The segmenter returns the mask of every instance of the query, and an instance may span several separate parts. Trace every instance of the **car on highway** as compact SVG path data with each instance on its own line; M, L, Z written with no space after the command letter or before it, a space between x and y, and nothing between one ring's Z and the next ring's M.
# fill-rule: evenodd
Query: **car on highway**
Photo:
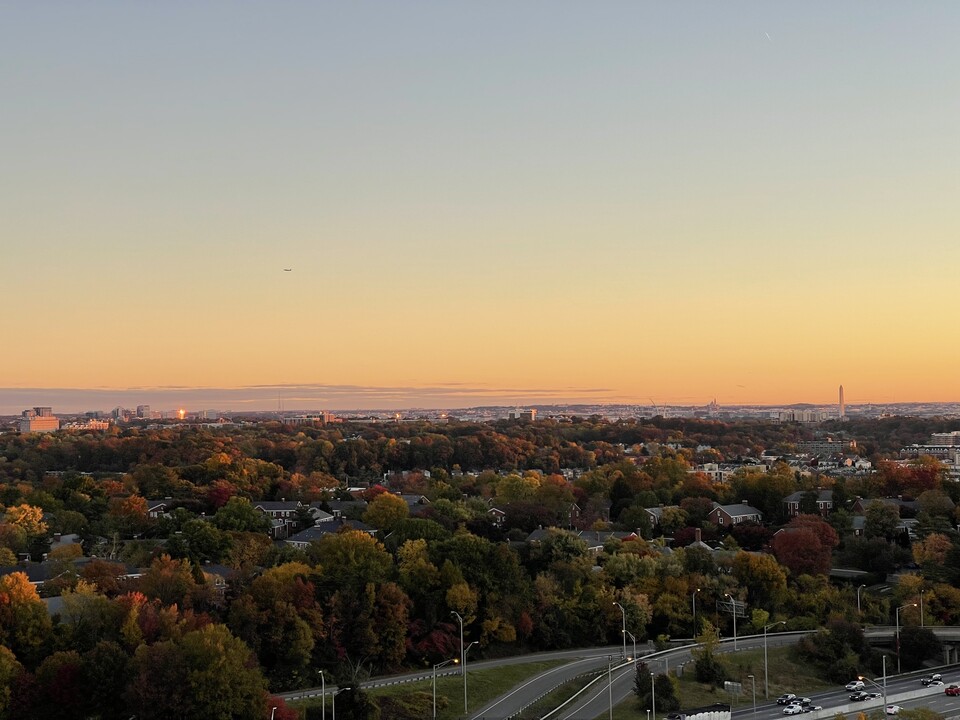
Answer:
M848 683L844 688L848 691L856 691L863 690L865 686L863 681L859 680L855 680Z
M870 693L863 691L859 691L850 695L849 698L850 700L856 702L863 701L880 697L880 693Z
M931 675L921 678L920 682L925 686L935 685L940 681L942 681L942 674L936 673Z
M890 704L885 707L885 715L898 715L902 710L901 706L894 704Z
M783 710L783 715L792 715L801 714L803 711L803 706L797 703L793 703L787 705Z
M777 704L782 705L788 705L792 703L796 700L797 695L790 693L785 693L777 698Z
M954 685L956 684L952 684L946 687L944 691L945 695L950 696L960 696L960 686Z
M805 705L801 705L803 712L805 713L822 710L824 708L820 705L816 705L809 704Z

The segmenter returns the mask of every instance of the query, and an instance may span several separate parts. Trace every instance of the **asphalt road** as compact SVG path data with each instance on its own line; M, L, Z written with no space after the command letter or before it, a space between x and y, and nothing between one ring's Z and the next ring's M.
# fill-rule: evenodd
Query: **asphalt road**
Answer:
M591 720L608 717L611 705L615 706L627 698L632 694L635 675L634 669L631 664L612 673L612 683L601 681L556 712L546 717L552 720ZM657 673L663 672L666 664L672 669L679 663L690 662L693 645L681 648L671 650L640 657ZM768 648L795 643L799 637L807 633L770 633L767 638ZM747 638L740 638L737 643L738 650L763 648L763 636L752 636ZM724 652L734 652L732 640L723 640L722 645ZM762 678L758 678L758 684L762 695ZM506 717L509 713L498 716Z
M467 671L567 658L569 662L533 677L482 707L473 709L467 717L471 720L500 720L514 716L556 688L582 675L596 676L609 669L612 682L608 683L606 672L574 699L544 718L551 720L602 720L608 717L609 709L631 696L635 675L632 663L621 661L622 646L613 646L538 653L514 657L469 662ZM942 688L931 688L926 696L920 699L896 700L894 695L920 690L919 673L908 676L888 677L888 698L905 708L926 706L950 716L960 714L960 699L943 696ZM734 708L735 720L783 720L782 707L762 700L762 677L758 677L756 716L753 709L751 686L743 684L744 694ZM824 711L801 715L799 720L830 720L840 707L850 704L847 690L840 689L811 696L814 705L823 705ZM641 658L659 673L667 666L672 669L691 660L691 645L658 653L643 654L647 648L637 648ZM368 688L432 680L431 668L418 672L375 678L362 682L361 686ZM794 643L804 633L778 632L768 634L767 641L770 648ZM737 649L757 649L763 646L763 636L738 638ZM293 700L320 696L320 688L280 694L284 699ZM855 704L854 711L875 709L883 704L882 698L872 701ZM960 683L960 671L944 672L945 684ZM445 667L437 672L438 677L460 674L459 667ZM734 652L732 638L721 643L724 652ZM328 695L337 688L327 686Z

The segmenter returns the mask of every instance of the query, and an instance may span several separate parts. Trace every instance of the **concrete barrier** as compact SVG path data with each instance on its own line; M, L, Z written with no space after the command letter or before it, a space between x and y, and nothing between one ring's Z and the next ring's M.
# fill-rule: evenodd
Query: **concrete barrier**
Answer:
M884 708L884 702L882 697L859 702L850 702L844 705L831 707L804 715L803 717L813 716L814 720L818 720L832 718L838 713L846 714L851 713L867 712L871 710ZM910 700L942 694L945 686L935 686L931 687L922 687L918 689L894 694L887 694L887 704L896 704L900 701Z

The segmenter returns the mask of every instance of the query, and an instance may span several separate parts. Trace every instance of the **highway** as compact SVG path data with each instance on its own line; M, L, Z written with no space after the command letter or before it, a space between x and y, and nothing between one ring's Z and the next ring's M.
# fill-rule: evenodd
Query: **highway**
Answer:
M631 662L626 666L613 673L612 686L608 687L606 678L596 683L564 706L552 713L544 716L544 720L590 720L608 717L611 704L615 706L632 695L635 673ZM652 671L662 673L667 666L673 668L679 663L688 663L691 659L691 651L695 646L689 645L684 647L641 656L641 660L645 660ZM768 649L794 643L807 632L781 632L768 634L767 639ZM739 638L736 645L739 650L763 648L763 635ZM720 643L724 652L734 652L732 639L726 639ZM762 678L758 678L760 688L762 693ZM494 720L492 715L483 720ZM507 717L504 713L495 717Z
M480 708L471 709L468 720L500 720L515 716L548 693L582 675L588 674L598 679L563 706L544 716L544 720L601 720L608 717L611 702L615 706L632 695L635 673L631 662L621 660L622 645L537 653L500 659L470 661L468 671L559 659L571 661L531 678ZM919 673L898 678L888 676L888 699L906 708L926 706L948 715L960 715L960 699L943 696L942 688L930 688L926 695L898 700L895 696L919 692ZM823 711L804 714L802 720L830 720L843 707L851 705L847 712L875 709L882 705L882 699L861 703L849 703L847 690L838 690L811 696L814 704L823 706ZM640 658L659 673L690 661L692 644L661 652L644 654L640 649ZM431 680L433 671L426 669L422 671L369 679L360 683L362 687L369 688ZM762 700L763 677L757 676L758 700L755 720L772 720L783 717L781 707ZM744 683L739 705L733 711L737 720L754 720L750 685ZM777 632L767 634L769 648L795 643L805 632ZM321 697L320 687L280 694L286 701ZM738 649L755 649L763 647L763 635L737 638ZM876 639L893 635L893 628L875 627L867 629L867 636ZM944 681L960 684L960 671L945 672ZM460 674L459 667L446 667L436 673L438 677ZM721 641L721 652L733 652L733 640L728 638ZM338 688L330 684L326 689L328 696ZM609 666L612 683L607 682Z

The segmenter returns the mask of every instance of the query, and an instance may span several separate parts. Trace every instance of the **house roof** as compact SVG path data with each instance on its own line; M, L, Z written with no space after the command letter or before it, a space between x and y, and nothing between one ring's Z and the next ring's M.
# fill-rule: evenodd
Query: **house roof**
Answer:
M368 525L359 521L341 520L338 519L325 522L303 530L286 539L287 543L294 544L309 543L330 534L334 534L345 528L370 533L376 530Z
M722 509L724 512L732 517L757 516L761 516L762 515L759 510L747 504L740 503L727 505L721 505L715 502L714 504L713 510Z
M812 491L817 493L817 502L832 502L833 490L831 489L821 489L816 491ZM797 491L784 498L784 502L789 503L799 503L809 491Z
M276 511L292 511L301 507L303 505L298 501L259 501L253 504L255 508L259 508L267 512Z

